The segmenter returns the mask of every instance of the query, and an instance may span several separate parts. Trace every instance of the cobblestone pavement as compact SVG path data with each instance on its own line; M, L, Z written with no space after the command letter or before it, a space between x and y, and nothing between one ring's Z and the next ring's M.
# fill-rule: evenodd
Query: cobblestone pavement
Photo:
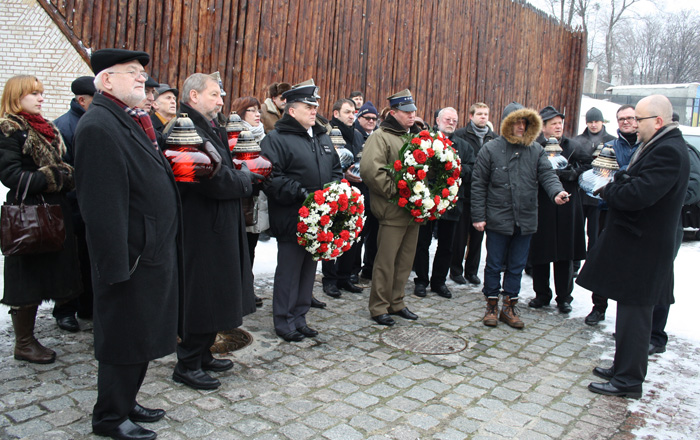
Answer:
M677 356L679 360L671 370L657 371L656 359L650 362L650 379L640 402L591 394L585 385L597 379L589 373L602 359L609 358L614 347L610 334L583 324L581 319L568 319L552 308L535 311L521 306L525 329L518 331L500 323L496 329L481 325L485 301L478 288L449 284L455 297L448 300L429 293L425 299L409 295L414 283L407 284L407 305L421 317L417 322L399 319L393 328L377 326L369 318L367 310L368 289L362 294L344 293L340 300L323 296L318 279L314 294L329 304L326 310L312 309L308 316L310 325L320 331L319 337L298 343L285 343L273 334L271 314L272 277L257 277L256 286L265 303L257 313L245 318L244 328L254 336L253 344L227 356L236 362L233 372L215 374L223 383L216 391L196 391L171 381L174 355L152 362L138 400L142 405L167 409L166 419L145 426L158 432L159 439L400 439L581 439L700 438L700 426L697 419L699 348L672 339L664 356ZM74 335L58 330L47 307L41 307L37 325L38 339L59 353L55 364L34 365L12 359L12 328L3 331L0 348L0 439L92 439L90 417L96 394L96 362L93 357L90 323L82 320L83 331ZM437 330L466 339L466 348L458 353L435 355L395 348L382 342L394 331ZM694 388L667 396L663 389L673 380L695 380ZM589 307L586 293L577 295L576 307ZM534 295L527 289L521 295L524 303ZM524 276L523 287L532 283Z

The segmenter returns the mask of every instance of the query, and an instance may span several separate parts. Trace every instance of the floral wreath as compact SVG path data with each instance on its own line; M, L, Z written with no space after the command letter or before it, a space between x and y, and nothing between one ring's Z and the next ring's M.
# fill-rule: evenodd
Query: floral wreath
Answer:
M364 207L364 199L360 191L350 185L346 179L328 184L322 189L309 194L298 212L299 216L297 226L297 242L312 254L314 260L331 260L338 257L351 248L354 243L358 241L365 222Z
M390 170L398 190L398 194L391 201L408 210L412 216L415 222L421 223L426 220L436 220L456 203L458 190L461 183L461 161L450 140L440 132L432 133L427 130L423 130L417 135L408 134L403 136L405 142L399 152L399 159L392 164L385 167Z

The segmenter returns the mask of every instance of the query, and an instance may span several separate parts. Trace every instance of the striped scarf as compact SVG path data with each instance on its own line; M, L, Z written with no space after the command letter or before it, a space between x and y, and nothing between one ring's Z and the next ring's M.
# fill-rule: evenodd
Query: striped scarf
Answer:
M125 110L126 113L134 119L134 120L144 131L153 144L155 149L159 151L159 148L154 128L153 127L152 120L147 112L138 108L131 108L123 102L109 93L102 91L97 91L111 100L120 107Z

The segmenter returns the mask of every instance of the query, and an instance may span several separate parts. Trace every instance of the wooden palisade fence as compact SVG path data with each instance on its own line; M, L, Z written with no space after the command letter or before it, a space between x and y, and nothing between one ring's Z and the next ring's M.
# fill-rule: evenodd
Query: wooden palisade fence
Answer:
M266 86L275 81L297 82L313 77L320 89L322 113L328 115L333 102L359 89L381 110L389 94L405 87L411 88L417 103L419 116L428 117L435 110L448 105L457 107L463 123L470 103L482 100L490 105L497 131L501 110L512 100L537 109L550 104L569 114L578 115L586 51L586 36L584 32L567 28L520 0L105 0L38 0L87 62L91 50L113 47L147 51L153 57L147 71L158 80L180 88L186 77L195 72L221 71L224 87L230 98L252 95L264 99ZM573 133L578 118L567 118L566 133Z

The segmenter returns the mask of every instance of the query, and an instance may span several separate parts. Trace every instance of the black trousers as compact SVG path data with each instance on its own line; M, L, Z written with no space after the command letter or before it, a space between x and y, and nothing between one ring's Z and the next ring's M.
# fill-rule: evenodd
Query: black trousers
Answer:
M203 361L208 361L212 359L210 348L215 341L217 333L186 333L182 336L182 340L177 349L177 354L178 362L189 370L200 370Z
M136 396L143 382L148 366L148 362L130 365L116 365L99 362L98 366L97 401L93 410L92 424L93 429L106 430L115 428L127 419L129 412L136 406Z
M362 242L356 242L351 248L335 260L322 261L322 273L323 275L322 282L324 286L330 284L337 285L337 281L348 281L350 276L353 272L353 267L357 256L361 251Z
M295 242L278 241L277 265L275 273L273 291L273 321L277 335L283 335L306 325L306 315L310 308L317 263L307 251Z
M437 225L438 245L434 256L432 268L432 275L429 277L430 258L429 251L435 221L429 222L420 227L417 246L413 264L414 270L417 276L414 280L415 284L430 285L435 288L445 284L452 255L452 247L455 230L458 222L447 220L437 220Z
M558 261L553 263L554 269L554 280L556 296L556 302L559 304L566 302L570 303L572 301L573 281L573 261ZM541 299L548 304L551 300L553 295L550 286L550 263L545 264L540 264L532 265L532 271L533 289L536 293L536 297Z
M651 332L653 310L654 306L648 305L630 305L617 302L616 335L616 349L614 359L614 376L610 381L612 385L625 390L641 390L647 371L648 357L648 349Z
M363 242L364 248L362 271L366 278L370 278L373 270L375 258L377 253L377 238L379 227L378 221L369 208L369 198L365 195L365 206L366 222L362 234L365 235Z
M473 227L471 215L467 212L463 212L456 226L454 236L450 266L450 274L453 276L464 275L476 275L478 271L481 258L481 251L484 235L484 231L478 231Z
M81 279L83 289L79 297L62 303L56 303L53 310L52 314L56 319L60 318L78 315L80 317L86 319L91 319L93 314L93 294L91 272L91 265L87 246L85 226L83 220L76 220L74 216L74 233L76 240Z
M592 296L593 310L596 310L604 314L606 312L608 304L607 298L598 295L594 292L592 292ZM597 233L600 234L604 228L607 215L607 210L599 210L598 224L599 228Z
M665 329L670 309L670 305L665 304L655 305L653 310L650 343L659 347L665 347L668 341L668 336Z

